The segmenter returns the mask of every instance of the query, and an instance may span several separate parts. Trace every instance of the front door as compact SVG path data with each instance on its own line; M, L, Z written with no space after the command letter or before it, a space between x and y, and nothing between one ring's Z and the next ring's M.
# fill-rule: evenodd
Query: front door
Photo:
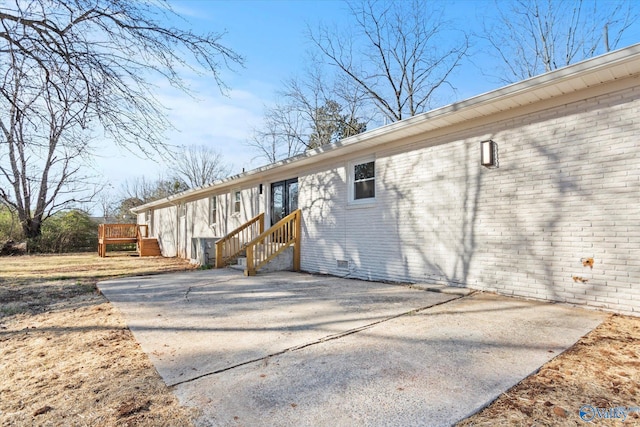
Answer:
M273 225L286 216L298 208L298 178L294 178L271 184L271 225Z

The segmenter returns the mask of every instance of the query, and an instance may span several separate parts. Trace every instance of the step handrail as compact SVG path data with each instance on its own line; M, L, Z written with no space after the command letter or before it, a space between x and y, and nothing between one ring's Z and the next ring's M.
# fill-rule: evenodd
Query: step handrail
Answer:
M136 236L138 240L139 240L143 238L148 238L149 236L149 228L147 224L139 224L137 225ZM144 233L141 231L144 230Z
M264 213L261 213L256 216L232 231L215 243L216 248L216 252L215 268L223 268L229 260L239 255L241 251L245 249L246 244L252 240L256 235L260 235L264 230Z
M289 247L293 245L294 249L293 260L293 271L300 271L300 248L301 238L300 234L301 226L301 212L298 208L290 214L283 218L267 230L263 232L257 237L246 244L246 262L245 275L252 276L256 274L257 270L270 261ZM258 250L258 245L262 246Z

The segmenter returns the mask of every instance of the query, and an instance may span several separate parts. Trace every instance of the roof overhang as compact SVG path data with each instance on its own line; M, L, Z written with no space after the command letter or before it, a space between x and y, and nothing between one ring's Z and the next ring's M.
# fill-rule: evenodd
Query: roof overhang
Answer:
M245 183L257 180L274 173L302 167L319 161L346 155L367 148L383 145L391 142L424 134L455 125L574 93L592 87L640 75L640 43L516 83L458 102L347 138L336 143L311 150L296 156L217 181L209 185L193 189L133 208L133 212L138 213L151 208L175 204L185 200L193 199L216 190L241 186Z

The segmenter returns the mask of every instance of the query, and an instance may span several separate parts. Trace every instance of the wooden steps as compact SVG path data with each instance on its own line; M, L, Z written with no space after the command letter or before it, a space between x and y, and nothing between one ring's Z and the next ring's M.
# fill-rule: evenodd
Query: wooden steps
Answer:
M141 257L150 256L162 256L162 255L158 240L155 238L140 238L138 243L139 249L139 254Z
M250 276L255 275L257 270L268 263L290 246L294 247L293 254L293 271L300 271L300 247L301 211L298 209L283 218L267 230L246 244L246 262L245 275Z

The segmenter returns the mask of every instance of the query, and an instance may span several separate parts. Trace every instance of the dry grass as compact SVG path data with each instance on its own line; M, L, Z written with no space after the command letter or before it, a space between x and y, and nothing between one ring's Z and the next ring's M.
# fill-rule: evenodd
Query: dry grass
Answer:
M84 255L8 257L0 259L0 425L73 426L97 425L104 426L190 426L193 413L179 405L131 334L118 311L95 291L97 279L126 275L159 273L193 268L182 260L123 256L100 257ZM601 407L640 406L640 318L612 315L604 323L569 350L542 367L540 371L505 393L486 409L462 422L460 426L501 426L586 425L577 414L583 403ZM631 413L625 425L640 425L640 413ZM620 421L608 420L607 425Z
M586 404L601 408L626 407L640 407L640 318L625 316L611 315L606 321L571 348L542 367L537 374L530 376L502 395L486 409L458 424L458 426L580 426L589 424L578 417L580 408ZM597 425L623 425L622 419L596 419L591 423ZM640 413L632 412L627 415L624 425L640 425Z
M128 275L154 274L191 268L183 260L175 258L149 257L141 258L127 252L115 252L104 258L101 258L94 254L52 255L36 255L9 257L3 257L0 266L0 283L16 283L21 284L25 281L42 280L81 279L85 278L93 280Z
M149 274L193 268L180 259L140 258L127 256L100 258L95 255L82 254L59 256L32 256L1 258L0 270L0 425L81 426L90 425L113 426L159 426L190 425L192 413L178 405L177 400L167 388L127 328L119 312L95 290L96 279L133 274Z

